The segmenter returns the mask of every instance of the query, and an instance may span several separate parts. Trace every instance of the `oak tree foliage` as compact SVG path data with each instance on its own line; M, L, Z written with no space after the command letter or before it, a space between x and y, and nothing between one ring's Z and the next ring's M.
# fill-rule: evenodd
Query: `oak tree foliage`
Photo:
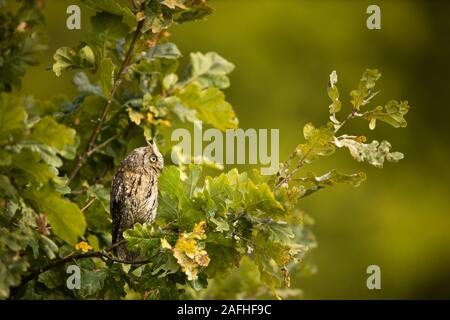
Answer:
M311 229L312 219L301 210L301 199L319 190L341 184L358 186L367 178L363 172L346 174L334 169L317 174L308 171L308 164L331 155L338 149L347 149L354 159L378 167L404 158L386 141L366 141L365 136L341 133L346 122L359 118L366 121L372 131L380 121L399 129L406 126L408 103L394 100L373 108L369 106L376 93L375 86L381 75L376 69L369 69L364 72L356 89L350 92L350 104L345 104L338 89L336 72L332 72L328 86L330 120L324 126L304 125L302 141L273 176L262 176L256 172L241 172L235 168L225 172L214 171L201 165L179 166L170 163L170 132L185 122L201 121L206 125L223 130L238 127L238 118L223 92L230 84L229 75L236 66L215 52L189 54L189 65L180 64L182 53L170 39L169 29L173 25L201 19L214 12L207 0L82 0L82 4L95 10L90 29L82 43L73 48L64 46L55 51L52 72L64 82L68 70L75 70L72 81L79 93L74 97L57 96L41 101L19 91L26 65L35 65L47 46L41 30L43 24L42 1L30 0L18 2L1 0L0 6L0 298L31 299L108 299L247 298L280 298L299 297L299 288L290 288L290 275L305 267L304 257L316 245ZM109 189L114 169L130 150L146 144L148 139L155 139L166 156L166 166L160 177L158 219L153 225L136 225L123 234L128 247L139 254L141 264L129 264L114 257L110 248ZM81 289L68 290L66 268L74 263L81 268ZM224 297L227 285L237 283L234 292Z

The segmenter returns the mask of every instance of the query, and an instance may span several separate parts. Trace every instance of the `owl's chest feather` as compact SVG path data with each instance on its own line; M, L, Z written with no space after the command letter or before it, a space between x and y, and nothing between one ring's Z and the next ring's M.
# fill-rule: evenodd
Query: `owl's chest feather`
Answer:
M128 172L126 172L124 182L125 203L126 201L125 207L128 208L126 214L130 224L138 223L151 222L153 221L156 213L158 191L155 176L150 174L143 174Z

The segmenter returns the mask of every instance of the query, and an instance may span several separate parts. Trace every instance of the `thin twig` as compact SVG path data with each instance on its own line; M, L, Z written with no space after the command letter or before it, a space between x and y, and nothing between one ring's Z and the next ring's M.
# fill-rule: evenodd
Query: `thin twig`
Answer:
M318 142L315 142L302 157L298 162L296 167L274 187L274 191L275 190L279 188L285 183L289 181L292 177L293 176L304 166L306 158L311 152L317 143Z
M353 109L351 113L349 113L347 117L335 128L334 134L335 134L350 120L354 118L357 114L357 109Z
M104 148L104 147L110 143L118 137L120 136L120 133L117 133L107 139L103 142L93 147L86 155L88 157Z
M313 149L317 143L316 141L302 157L297 163L297 166L278 183L274 188L274 190L278 189L279 188L285 183L291 180L291 179L306 163L305 161L307 156L308 156ZM335 128L334 133L335 135L348 121L356 116L357 110L353 109L351 113L340 123L340 125ZM296 151L294 151L291 155L289 159L290 160L292 160L294 155Z
M81 207L81 212L83 212L91 206L92 204L96 199L97 198L92 198L85 206L84 205L82 209Z

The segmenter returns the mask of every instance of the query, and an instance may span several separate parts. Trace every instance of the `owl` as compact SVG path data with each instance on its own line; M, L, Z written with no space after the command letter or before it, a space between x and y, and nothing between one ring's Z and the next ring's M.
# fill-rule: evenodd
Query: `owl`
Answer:
M113 245L122 240L124 231L132 227L136 223L151 223L155 220L158 203L158 180L161 172L164 166L164 160L155 143L151 142L147 147L142 147L134 149L121 163L113 179L111 188L110 201L110 210L112 218L112 239ZM121 259L129 261L134 259L135 255L127 251L125 243L117 245L114 249L116 256Z

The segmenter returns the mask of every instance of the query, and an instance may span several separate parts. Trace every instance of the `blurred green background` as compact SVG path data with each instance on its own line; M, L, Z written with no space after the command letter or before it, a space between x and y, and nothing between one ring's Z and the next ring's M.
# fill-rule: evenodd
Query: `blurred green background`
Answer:
M172 39L187 57L191 51L216 51L238 66L232 75L232 86L227 91L227 98L233 104L243 128L280 128L281 160L302 140L302 126L309 121L319 125L327 121L329 100L326 91L329 72L338 71L341 97L349 111L349 91L357 86L358 81L365 68L378 68L383 75L377 87L382 91L373 101L382 105L391 98L409 101L412 108L407 117L409 124L407 129L395 129L383 124L378 125L375 136L389 139L395 149L405 153L406 159L398 164L387 164L382 171L356 162L343 150L308 169L320 174L333 167L345 172L367 171L368 181L356 189L341 187L322 191L305 199L301 205L315 220L315 232L319 245L308 259L317 266L318 274L309 277L297 276L292 283L301 286L307 299L450 298L450 213L447 159L450 155L449 145L450 43L450 3L442 1L342 1L258 0L212 0L216 12L205 21L174 27ZM66 7L75 1L48 0L46 11L47 25L51 37L49 50L42 66L30 68L25 78L22 91L42 98L58 93L75 95L69 75L59 79L44 68L51 64L53 51L60 46L75 46L89 25L88 14L82 16L83 30L71 32L65 28ZM381 266L382 289L371 291L366 288L366 267L372 264ZM366 7L377 3L381 8L382 30L366 29ZM364 134L368 132L367 123L361 122L348 126L346 133Z

